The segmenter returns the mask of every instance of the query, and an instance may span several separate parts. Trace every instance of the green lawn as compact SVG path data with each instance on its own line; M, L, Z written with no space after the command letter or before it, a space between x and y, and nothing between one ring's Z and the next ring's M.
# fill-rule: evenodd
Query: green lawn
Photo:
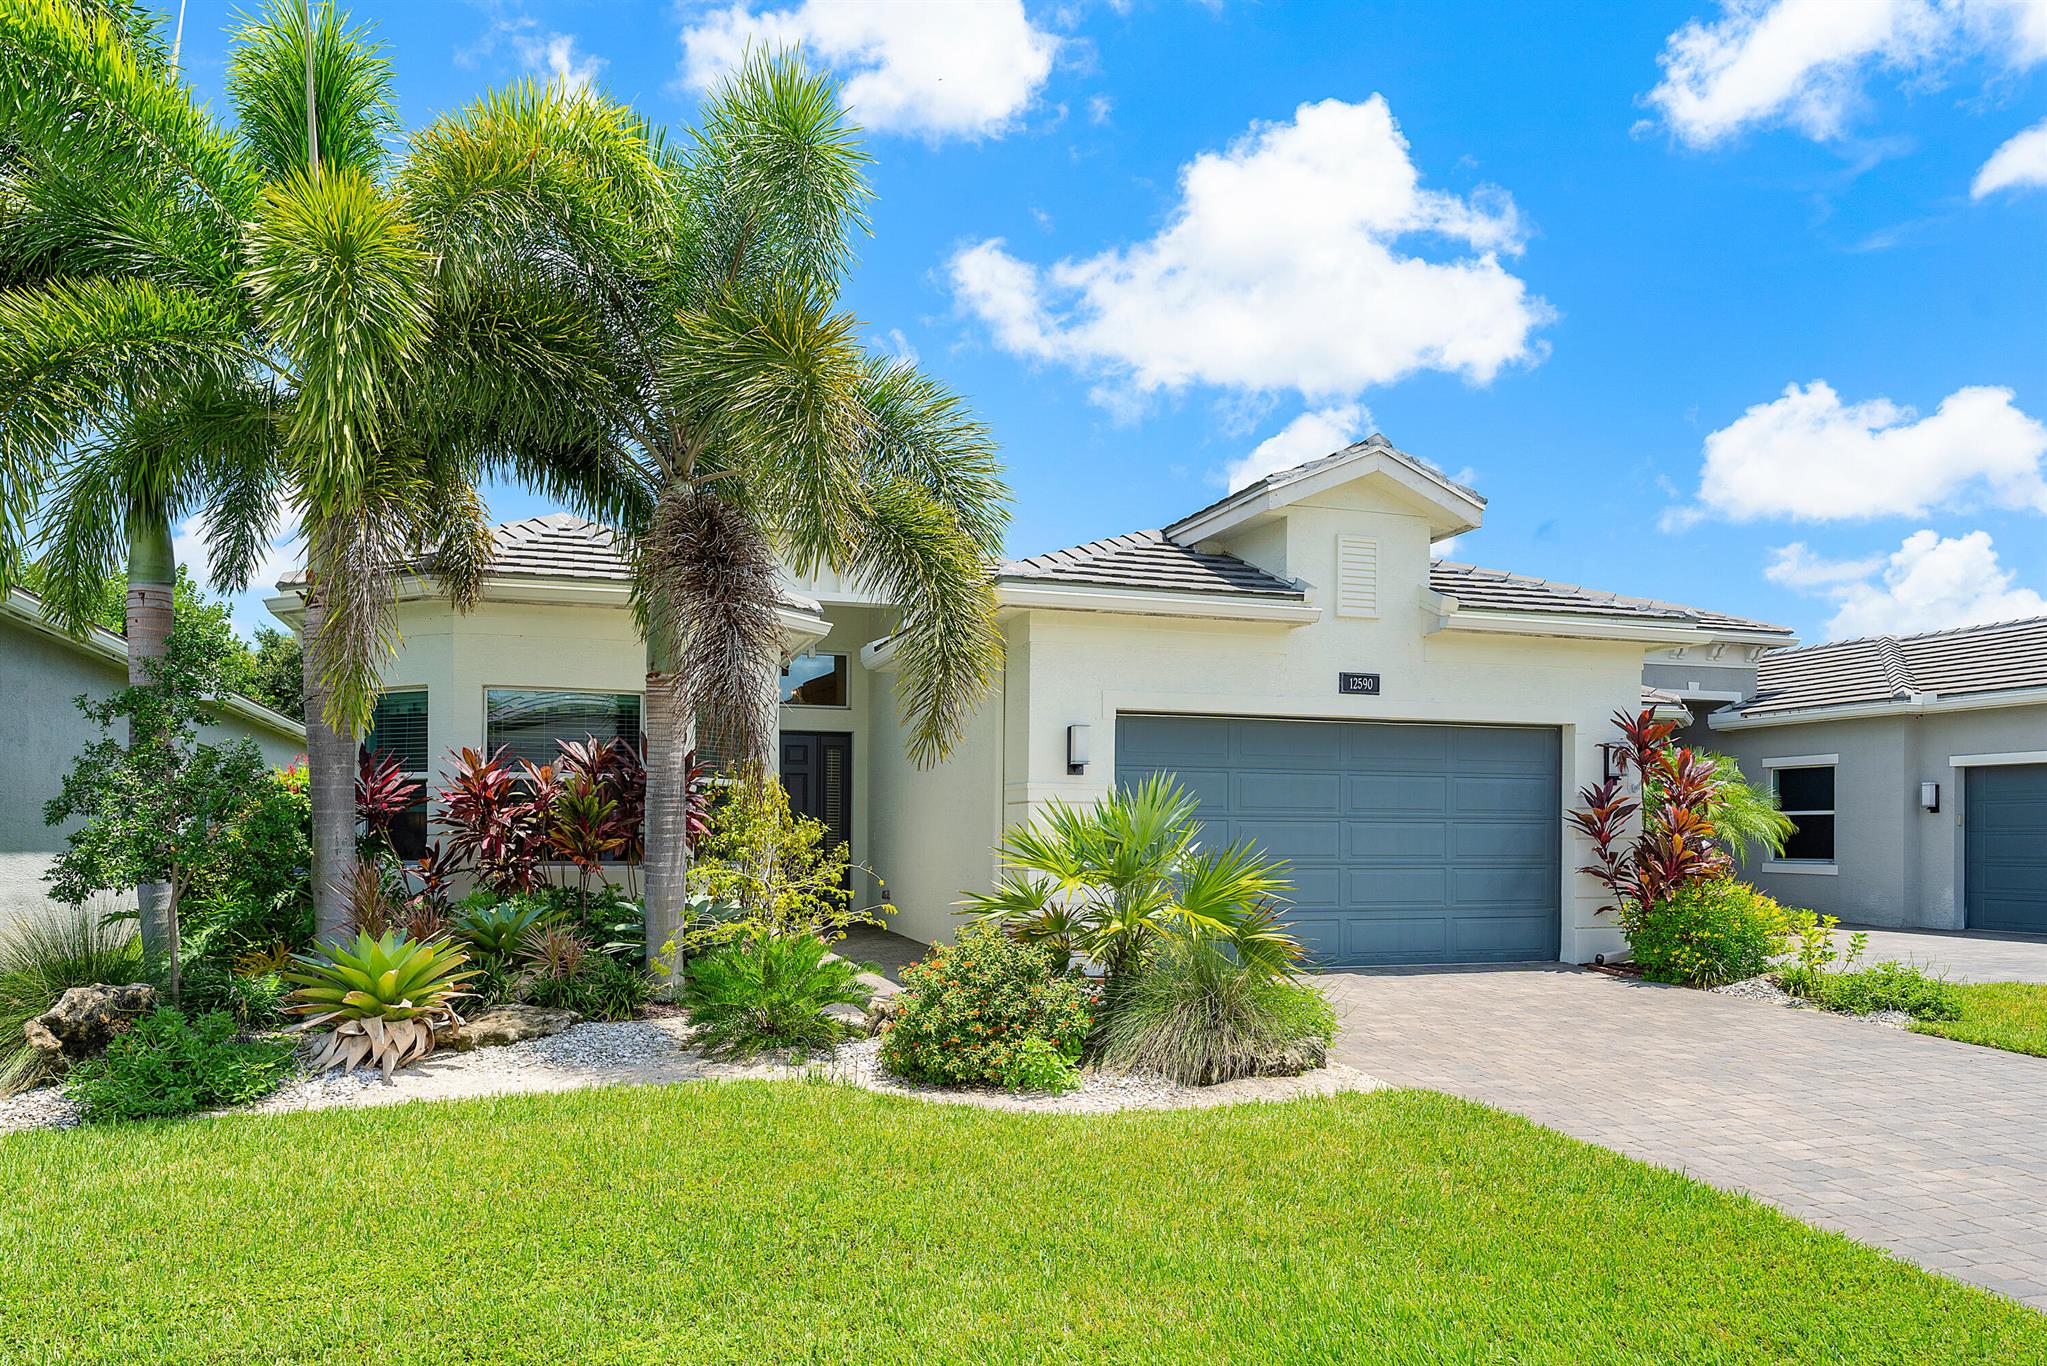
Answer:
M1534 1362L2047 1360L2047 1318L1752 1204L1448 1096L1402 1091L1211 1111L1092 1118L1006 1115L798 1082L629 1089L0 1138L0 1361L482 1363L486 1362L1386 1360Z
M2047 1056L2047 984L2006 982L2002 983L1958 983L1953 986L1963 999L1963 1014L1956 1021L1929 1021L1913 1024L1914 1031L2022 1053Z

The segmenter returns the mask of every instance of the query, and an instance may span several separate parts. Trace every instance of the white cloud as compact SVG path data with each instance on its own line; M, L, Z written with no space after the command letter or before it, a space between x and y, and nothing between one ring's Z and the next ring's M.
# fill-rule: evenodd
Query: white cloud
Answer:
M1361 437L1370 422L1369 414L1359 405L1346 404L1300 413L1284 427L1227 468L1224 478L1230 491L1239 489L1270 473L1289 468L1343 449Z
M1106 94L1099 93L1089 97L1085 104L1090 122L1097 125L1105 124L1111 116L1114 108L1114 99Z
M845 77L844 95L854 118L869 130L917 133L931 138L995 136L1013 127L1047 81L1061 39L1031 23L1020 0L925 5L876 0L804 0L793 8L755 11L743 0L694 19L683 30L682 82L692 89L706 89L740 61L750 44L769 48L800 46Z
M289 502L280 499L270 519L264 549L244 591L229 595L228 600L234 625L242 635L252 637L257 626L278 624L263 605L264 598L273 595L278 580L304 567L306 544L293 522ZM177 563L187 568L196 580L211 589L217 585L204 516L195 515L185 518L174 531L173 552Z
M457 65L473 68L484 58L506 50L527 74L548 76L574 90L586 89L609 63L603 58L579 50L577 35L542 28L539 21L515 3L493 0L485 7L491 21L475 43L454 53Z
M1836 562L1823 561L1798 542L1780 549L1766 575L1774 581L1818 594L1840 604L1827 629L1831 638L1908 634L1987 622L2047 615L2047 598L2030 588L2015 587L2015 576L2000 564L1989 534L1981 530L1950 538L1922 529L1906 538L1898 550L1886 557Z
M1987 56L2016 71L2047 59L2047 0L1722 0L1720 16L1709 21L1694 18L1670 35L1659 58L1664 77L1645 99L1679 139L1696 148L1716 144L1752 127L1785 124L1818 141L1841 137L1862 105L1865 81L1877 69L1914 84L1936 79L1944 67L1972 56Z
M1788 385L1779 399L1751 407L1738 420L1706 437L1697 504L1666 515L1665 528L1681 527L1710 516L1739 521L1773 518L1820 521L1888 516L1924 516L1937 507L1978 503L2047 512L2047 485L2041 462L2047 454L2047 426L2016 408L2009 389L1976 385L1955 391L1924 419L1884 397L1846 405L1824 380Z
M1979 170L1972 183L1971 197L1980 199L2003 189L2047 186L2047 119L2015 135L1998 147Z
M1179 201L1165 227L1150 239L1042 267L1020 260L997 238L963 247L950 264L956 296L1008 350L1098 375L1097 396L1115 405L1195 383L1253 392L1297 391L1312 402L1350 399L1362 389L1423 370L1448 371L1485 384L1504 366L1538 358L1533 332L1553 317L1549 306L1499 263L1520 250L1526 231L1508 194L1486 186L1465 197L1423 188L1405 140L1382 96L1354 104L1333 100L1301 105L1287 123L1256 123L1225 151L1203 153L1181 169ZM1421 237L1452 248L1431 261L1410 244Z

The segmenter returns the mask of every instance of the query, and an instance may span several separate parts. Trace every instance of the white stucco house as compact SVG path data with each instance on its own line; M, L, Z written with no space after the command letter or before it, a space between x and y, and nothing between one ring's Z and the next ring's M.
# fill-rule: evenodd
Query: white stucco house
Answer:
M897 931L925 941L949 937L960 892L988 885L1001 832L1054 801L1090 802L1138 775L1168 769L1199 794L1210 840L1256 839L1294 865L1293 924L1326 964L1589 959L1622 946L1561 815L1579 785L1599 779L1612 713L1642 704L1646 659L1690 652L1747 667L1790 634L1766 623L1431 559L1430 544L1479 527L1484 498L1378 437L1263 479L1171 524L995 566L1008 661L1000 685L947 761L921 771L906 758L887 644L894 611L858 585L828 580L793 584L786 607L782 769L798 804L831 823L887 882ZM606 528L563 514L498 527L496 564L482 605L458 614L429 581L410 585L398 609L403 638L372 738L424 777L438 778L453 748L510 745L515 753L552 756L557 736L637 735L645 657L627 606L627 571ZM271 605L289 621L299 600L287 589Z

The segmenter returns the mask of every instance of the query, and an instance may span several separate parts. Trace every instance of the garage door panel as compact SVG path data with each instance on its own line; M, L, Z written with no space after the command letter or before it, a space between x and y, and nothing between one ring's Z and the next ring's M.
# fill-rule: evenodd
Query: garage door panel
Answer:
M1184 789L1200 803L1201 817L1205 826L1212 832L1218 820L1227 819L1227 814L1231 809L1231 773L1226 770L1208 770L1175 768L1168 770Z
M1562 842L1560 755L1554 730L1132 716L1119 719L1117 781L1129 786L1156 769L1197 774L1209 846L1247 839L1290 863L1294 888L1287 917L1314 957L1329 965L1553 959L1557 956Z
M1333 773L1285 773L1258 771L1234 774L1231 790L1231 806L1234 811L1244 813L1287 812L1311 812L1325 815L1337 808L1342 792L1341 776Z
M1347 776L1345 788L1345 813L1355 815L1418 812L1441 814L1449 808L1449 779L1439 775L1358 774Z
M1379 822L1348 820L1344 823L1344 854L1352 862L1397 862L1418 859L1441 859L1449 850L1453 830L1440 821L1425 822L1394 820Z
M1969 928L2047 934L2047 764L1970 768L1965 775L1964 824L1964 893L1966 922Z

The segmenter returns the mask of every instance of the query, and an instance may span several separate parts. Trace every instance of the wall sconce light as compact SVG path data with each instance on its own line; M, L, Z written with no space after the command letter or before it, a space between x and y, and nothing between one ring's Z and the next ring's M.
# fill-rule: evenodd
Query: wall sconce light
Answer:
M1920 804L1927 813L1937 813L1940 809L1940 787L1937 781L1925 781L1920 784Z
M1066 732L1067 748L1067 770L1069 774L1081 774L1085 772L1089 761L1089 726L1085 724L1069 725Z
M1602 759L1602 779L1610 781L1618 776L1615 761L1615 752L1620 746L1613 742L1600 742L1598 746Z

